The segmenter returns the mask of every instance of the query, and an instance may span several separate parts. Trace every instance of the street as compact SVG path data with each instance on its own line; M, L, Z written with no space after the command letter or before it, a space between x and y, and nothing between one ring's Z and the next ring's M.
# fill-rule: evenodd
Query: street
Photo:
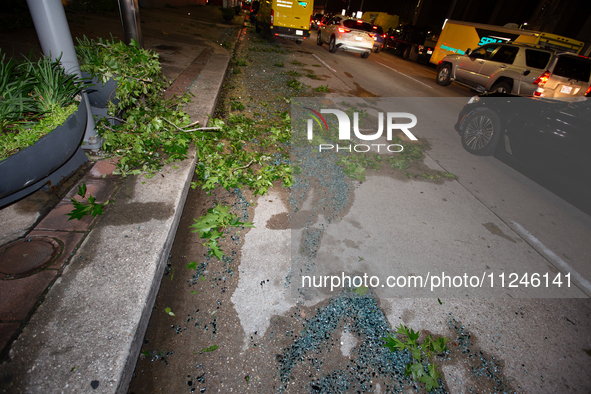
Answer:
M129 392L221 392L254 393L425 392L425 385L404 376L405 365L411 361L410 354L384 349L382 338L402 324L424 334L448 338L449 352L434 360L443 376L437 392L465 393L512 392L540 393L553 392L586 393L591 391L591 378L588 372L591 343L591 244L591 217L493 157L473 156L464 150L454 126L459 111L474 93L455 84L443 88L435 83L435 67L404 60L388 52L372 53L367 60L346 52L329 53L327 45L317 46L315 33L301 45L277 38L276 42L283 51L274 60L301 68L297 80L313 89L324 87L330 91L320 97L303 97L291 99L292 123L305 125L306 117L295 117L296 108L341 108L367 112L367 123L376 125L378 112L412 113L418 121L412 132L427 147L419 168L430 173L454 175L435 179L408 176L394 168L365 169L364 180L346 180L329 154L322 155L309 148L291 164L302 167L290 191L276 185L267 195L257 197L248 192L215 192L214 199L232 206L256 227L231 233L224 245L232 250L222 261L203 257L206 250L188 227L210 207L205 191L190 191L173 248L169 272L163 280ZM248 30L234 56L254 59L261 53L246 50L258 38ZM345 276L374 279L342 286ZM420 277L426 286L410 285L410 277ZM286 70L264 66L269 76ZM242 73L255 73L264 67L255 64ZM188 263L199 261L199 270L187 269ZM381 151L380 156L386 161L393 154ZM411 146L407 137L401 145Z

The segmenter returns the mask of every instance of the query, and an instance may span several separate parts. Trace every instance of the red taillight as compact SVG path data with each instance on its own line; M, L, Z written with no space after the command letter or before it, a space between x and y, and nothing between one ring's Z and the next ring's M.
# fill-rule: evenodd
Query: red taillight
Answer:
M348 29L347 29L339 27L338 30L341 33L348 33L352 30Z
M270 18L270 25L273 26L274 20L274 11L275 10L271 9Z
M590 94L591 96L591 85L587 91L586 90L585 96L588 97L589 97Z
M369 36L373 39L375 39L376 35L373 33L369 33Z
M533 84L538 84L536 85L542 86L547 82L551 75L552 74L548 71L545 71L544 73L533 82Z
M382 37L384 38L388 35L385 34L383 34Z

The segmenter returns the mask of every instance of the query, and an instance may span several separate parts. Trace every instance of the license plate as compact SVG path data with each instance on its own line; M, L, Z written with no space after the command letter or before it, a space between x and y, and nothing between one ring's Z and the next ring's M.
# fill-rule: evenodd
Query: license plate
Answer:
M364 40L363 39L362 37L357 36L356 35L355 40L360 41Z
M427 53L427 54L431 54L434 52L432 50L428 50Z
M303 35L303 31L301 30L296 30L296 35Z
M561 93L570 94L571 94L572 90L572 87L570 86L562 86L562 87L560 91Z

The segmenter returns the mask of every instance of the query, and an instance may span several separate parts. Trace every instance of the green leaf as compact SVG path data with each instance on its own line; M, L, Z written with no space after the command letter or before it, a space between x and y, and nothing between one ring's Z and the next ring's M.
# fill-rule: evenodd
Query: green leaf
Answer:
M165 313L166 313L171 316L177 316L172 312L170 307L166 307L165 309Z
M186 268L189 270L194 269L192 270L197 270L197 262L195 261L193 262L192 262L188 264L187 264Z
M190 294L194 295L198 294L198 291L194 290L195 291L191 291Z
M216 350L217 348L218 350L218 345L213 345L209 347L201 350L201 353L210 352L212 352Z
M420 380L420 377L424 376L424 372L423 365L419 363L410 364L410 363L406 365L405 370L405 375L410 376L412 375L413 379L418 380Z
M354 289L353 292L359 295L359 296L363 296L368 290L368 287L361 286Z

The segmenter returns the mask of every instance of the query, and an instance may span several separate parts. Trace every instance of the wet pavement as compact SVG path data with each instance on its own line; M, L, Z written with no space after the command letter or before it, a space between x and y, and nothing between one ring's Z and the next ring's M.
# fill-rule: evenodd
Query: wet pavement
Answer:
M338 294L294 298L290 246L299 233L292 231L290 208L295 203L310 211L312 220L347 218L358 185L331 174L309 187L293 187L292 194L277 185L261 198L245 190L217 190L210 194L189 187L194 164L190 159L178 169L167 167L162 176L151 180L105 178L108 162L94 165L95 172L84 172L89 185L96 181L108 187L93 191L114 201L104 216L85 227L66 227L57 219L37 233L70 245L62 254L62 260L22 280L22 287L4 287L2 297L16 296L10 305L24 305L19 311L7 307L0 321L9 332L10 360L0 365L4 392L126 392L141 393L164 392L276 393L425 392L424 385L405 376L404 367L413 357L407 352L389 352L381 338L403 323L425 334L448 337L450 351L436 358L444 377L437 392L469 393L516 392L590 392L588 368L591 325L591 306L588 300L411 298L389 299L370 292L345 290ZM239 35L236 29L219 30L222 43L236 36L242 41L234 55L250 64L241 70L245 85L228 78L217 110L222 114L232 113L232 103L242 98L243 113L263 120L289 108L289 103L276 97L297 94L285 84L293 78L315 88L327 84L332 90L328 97L355 96L334 72L325 68L304 48L283 40L279 45L267 45L248 29ZM170 92L189 90L217 96L218 90L210 87L214 56L231 58L223 46L201 45L206 32L196 30L189 39L170 23L186 12L179 9L145 10L153 19L143 32L158 38L146 41L165 58L163 69L175 82ZM242 220L254 221L256 229L232 228L221 244L227 255L220 260L210 257L196 234L189 231L189 225L215 203L229 205ZM314 255L322 243L322 227L303 224L294 227L306 230L305 250ZM48 222L40 215L10 234L12 239L33 235L31 228ZM196 95L192 110L206 119L200 99L206 95ZM28 313L22 296L26 289L31 289L27 296L34 313ZM52 195L50 201L66 204L61 196ZM218 72L224 63L215 63Z

